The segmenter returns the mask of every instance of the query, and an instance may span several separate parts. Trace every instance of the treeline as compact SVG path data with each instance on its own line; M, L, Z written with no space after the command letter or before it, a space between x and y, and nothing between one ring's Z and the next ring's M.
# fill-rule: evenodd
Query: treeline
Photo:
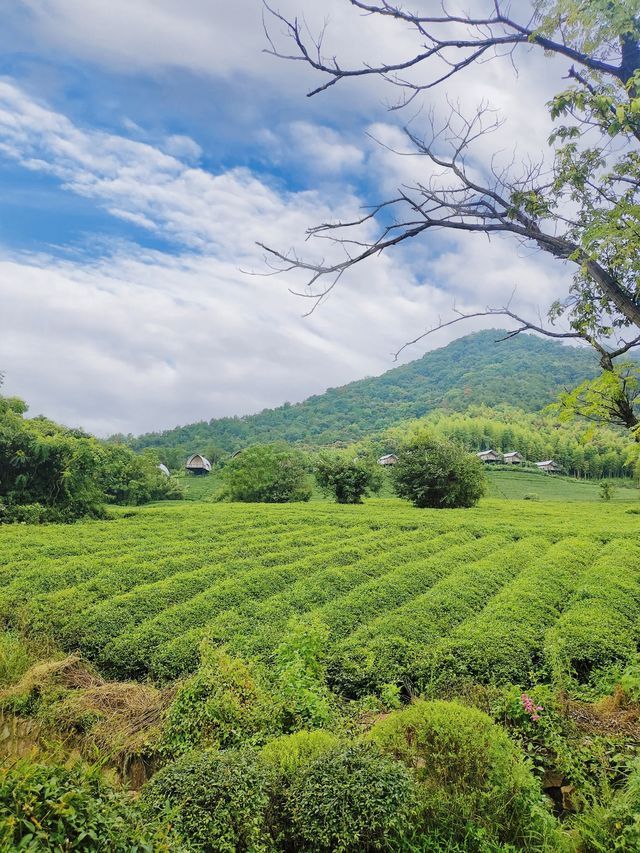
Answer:
M463 413L434 412L428 416L393 427L372 438L369 443L377 454L394 453L408 435L426 428L437 434L460 443L469 451L492 449L502 452L518 451L531 463L552 458L562 466L563 472L572 476L590 478L640 476L637 458L632 455L633 448L625 434L613 429L601 427L595 429L586 422L559 423L553 416L542 413L531 414L505 405L499 407L473 406Z
M500 330L489 330L463 337L408 364L388 371L382 375L357 381L312 397L299 404L288 404L249 416L214 419L138 437L117 436L136 450L152 447L158 450L166 464L173 465L178 457L186 457L197 447L214 455L234 452L250 444L283 441L302 444L329 445L339 442L352 442L406 420L422 417L434 410L463 411L472 405L496 406L505 403L529 412L538 411L555 400L559 392L597 374L597 361L590 351L569 347L530 335L522 335L508 342L496 343L505 333Z
M106 504L139 504L154 500L182 497L178 485L158 470L156 455L151 451L136 455L129 447L102 442L80 430L67 428L43 417L25 418L27 405L18 398L0 398L0 523L11 521L35 522L52 521L72 521L80 517L101 517Z

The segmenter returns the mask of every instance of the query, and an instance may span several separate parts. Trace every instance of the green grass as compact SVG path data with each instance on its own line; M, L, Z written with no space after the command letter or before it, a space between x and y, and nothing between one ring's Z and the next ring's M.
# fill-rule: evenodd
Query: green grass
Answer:
M499 499L520 500L531 494L537 495L540 500L583 501L600 501L599 481L584 480L534 471L522 471L515 469L493 469L487 466L488 496ZM215 499L221 488L220 472L215 470L207 476L180 475L176 477L184 489L186 498L191 501L207 501ZM625 502L640 500L640 489L636 488L630 479L613 480L615 487L613 500ZM393 493L387 471L380 497L393 498ZM328 500L316 486L312 497L313 501Z
M551 501L600 501L599 481L578 479L544 472L508 470L501 469L495 470L489 469L487 473L488 487L488 496L510 500L522 500L527 495L537 495L540 500ZM614 485L613 500L625 502L640 500L640 490L628 479L611 480Z
M607 571L615 581L616 564L627 566L624 584L612 585L611 596L598 611L632 612L640 595L640 517L632 504L484 499L476 509L447 511L417 510L397 500L372 499L359 506L339 506L326 502L291 505L232 504L181 502L121 512L115 520L38 527L19 525L0 528L0 616L6 626L51 638L65 650L79 650L113 676L170 679L196 667L199 643L205 636L228 645L231 652L268 661L293 620L319 620L327 625L333 682L347 693L360 694L396 678L526 681L534 667L560 672L574 663L558 659L557 625L594 577L605 583ZM600 667L620 658L606 643L606 618L593 622L603 639ZM590 663L581 662L580 678L589 677ZM621 656L630 659L635 648L627 643Z

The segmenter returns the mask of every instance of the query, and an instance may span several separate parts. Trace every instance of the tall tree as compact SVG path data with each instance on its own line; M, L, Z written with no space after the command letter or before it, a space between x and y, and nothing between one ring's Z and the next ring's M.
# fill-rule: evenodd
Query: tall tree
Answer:
M324 50L324 32L315 40L298 19L289 19L267 5L270 20L280 27L268 27L270 53L308 64L325 79L309 93L310 97L353 78L376 76L400 94L393 108L401 108L483 61L513 56L526 47L566 60L569 83L548 105L556 125L549 142L553 160L500 167L489 161L478 171L474 150L479 138L495 130L500 120L483 103L469 116L452 104L447 117L439 123L432 113L426 134L406 125L404 131L411 149L435 167L426 181L417 179L354 220L321 223L309 229L309 235L328 239L344 251L336 261L320 262L263 245L272 264L279 270L307 270L308 293L318 303L345 272L366 259L434 229L511 235L518 243L534 246L575 268L569 295L550 306L547 326L515 314L508 304L471 314L457 313L449 323L485 314L505 314L516 323L515 334L527 328L553 337L584 340L596 349L608 380L589 395L588 408L593 416L593 396L608 393L614 418L640 437L635 391L637 367L621 361L640 341L640 0L525 0L512 6L503 0L479 1L479 14L449 11L444 3L438 13L422 15L385 0L343 0L359 11L387 20L389 27L411 28L420 47L399 62L372 62L350 67ZM571 398L578 413L584 394ZM282 35L294 46L285 50Z

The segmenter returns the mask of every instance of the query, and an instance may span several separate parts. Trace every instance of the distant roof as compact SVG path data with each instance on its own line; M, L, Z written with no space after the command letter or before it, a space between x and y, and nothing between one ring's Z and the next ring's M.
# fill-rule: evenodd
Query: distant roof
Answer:
M492 449L487 449L489 450L479 451L477 454L479 457L487 455L493 455L497 456L501 455L500 453Z
M157 467L159 471L160 471L167 476L170 476L170 472L168 468L165 464L161 463L157 466Z
M516 451L512 451L503 454L506 459L506 457L517 456L521 456L520 452Z
M210 472L211 468L211 464L208 459L200 454L192 454L188 459L185 465L186 468L204 469Z

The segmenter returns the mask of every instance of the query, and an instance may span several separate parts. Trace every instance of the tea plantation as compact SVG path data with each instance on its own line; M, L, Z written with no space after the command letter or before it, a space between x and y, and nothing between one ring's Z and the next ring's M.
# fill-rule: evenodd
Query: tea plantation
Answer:
M527 683L533 670L555 679L584 683L604 668L633 659L640 637L640 515L633 504L576 504L486 500L476 509L445 512L415 510L395 500L370 500L364 506L187 504L159 506L122 513L116 520L47 527L13 526L1 531L0 614L5 623L33 634L50 636L64 651L79 651L111 677L168 681L196 669L200 642L207 637L239 656L269 661L292 621L317 622L327 627L330 681L340 694L354 698L399 680L420 690L462 679L479 683Z
M241 504L191 501L111 511L112 518L65 525L6 525L0 536L0 850L165 851L288 853L381 851L427 853L595 852L640 849L640 503L622 488L615 502L484 499L472 510L417 510L396 499L378 498L347 507L316 500L306 504Z

